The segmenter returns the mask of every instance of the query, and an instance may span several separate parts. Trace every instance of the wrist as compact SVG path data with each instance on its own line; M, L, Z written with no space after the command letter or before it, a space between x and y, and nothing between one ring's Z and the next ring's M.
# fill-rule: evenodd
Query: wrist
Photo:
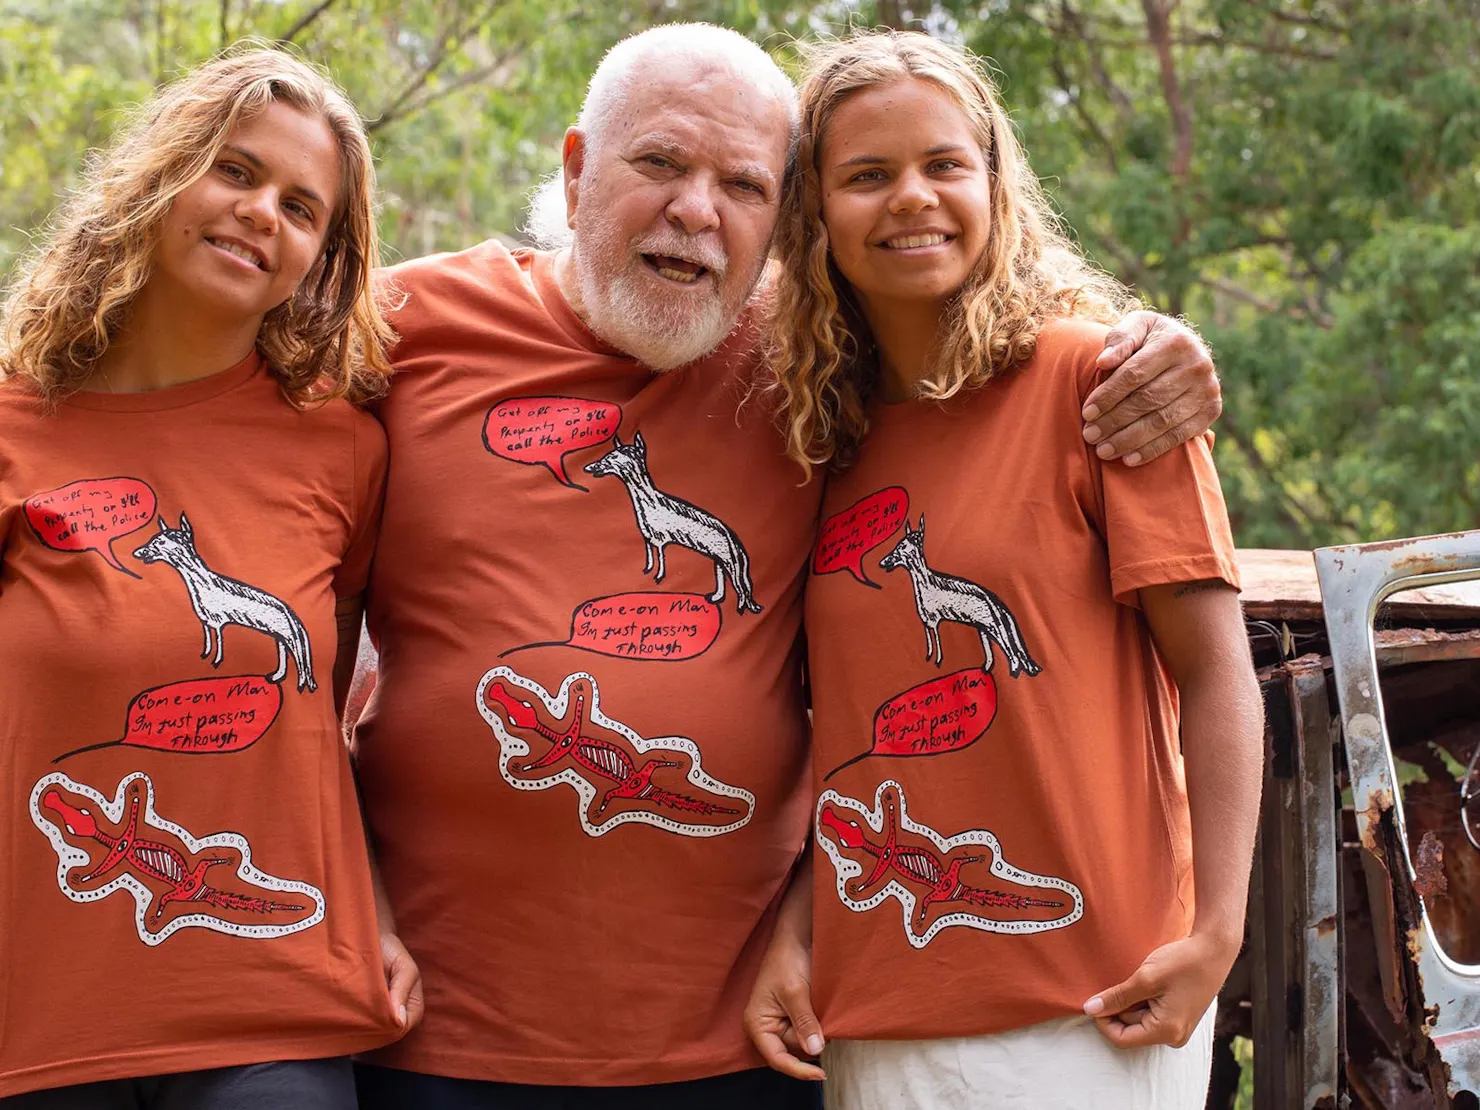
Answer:
M1232 919L1199 920L1195 922L1190 936L1202 940L1214 946L1218 952L1226 955L1231 961L1237 954L1243 943L1244 935L1242 915Z

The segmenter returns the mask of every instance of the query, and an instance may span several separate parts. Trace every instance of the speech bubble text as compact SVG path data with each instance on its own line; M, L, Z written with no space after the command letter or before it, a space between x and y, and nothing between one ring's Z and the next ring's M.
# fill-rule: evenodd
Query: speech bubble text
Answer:
M710 648L719 634L722 619L719 607L701 594L644 590L587 600L574 610L568 639L525 645L503 652L503 657L532 647L567 646L617 658L653 661L677 661L695 658Z
M992 724L997 708L997 690L992 676L977 667L934 678L885 701L876 711L873 724L873 743L870 749L844 762L826 776L824 782L846 767L870 756L910 757L934 755L963 749L978 740Z
M258 741L274 723L282 704L282 687L259 675L219 676L181 681L151 688L136 695L128 707L124 737L75 749L53 759L53 764L85 752L116 746L130 746L166 752L199 755L241 751Z
M110 547L113 541L139 529L153 518L157 503L154 490L142 480L128 476L81 480L28 498L24 503L25 516L32 529L45 545L59 551L76 552L95 551L112 567L132 577L141 577L121 564Z
M489 410L483 426L483 444L493 454L525 465L544 465L563 485L584 491L585 487L570 480L563 459L569 453L592 447L610 439L618 432L622 419L622 408L615 403L555 396L512 398L496 404Z
M882 588L864 573L862 562L867 553L894 533L907 518L909 507L908 491L900 487L887 487L860 500L848 508L828 518L821 527L814 554L812 568L814 574L821 575L846 569L862 584L875 588Z

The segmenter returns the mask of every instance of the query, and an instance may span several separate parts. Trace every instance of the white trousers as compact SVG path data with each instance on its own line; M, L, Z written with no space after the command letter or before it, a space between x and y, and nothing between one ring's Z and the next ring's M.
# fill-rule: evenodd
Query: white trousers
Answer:
M1215 1002L1184 1047L1156 1046L1127 1050L1114 1047L1087 1017L1069 1017L995 1035L919 1041L829 1041L821 1061L828 1075L824 1088L825 1110L1203 1110L1210 1077Z

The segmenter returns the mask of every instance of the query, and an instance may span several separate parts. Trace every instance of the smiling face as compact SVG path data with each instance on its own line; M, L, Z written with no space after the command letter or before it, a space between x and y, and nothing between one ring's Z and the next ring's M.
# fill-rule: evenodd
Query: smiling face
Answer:
M775 97L744 82L722 66L680 62L662 67L645 63L604 132L589 149L586 136L573 131L567 151L567 208L572 217L574 262L583 314L594 333L657 370L684 365L716 348L734 326L761 273L775 226L788 145L787 110Z
M942 305L966 283L988 243L990 180L985 155L970 121L950 94L934 82L913 78L858 91L840 104L828 124L818 152L823 214L833 261L855 291L866 314L885 313L892 307Z
M287 300L321 256L341 187L341 161L338 147L325 121L275 101L231 130L210 169L175 198L161 226L148 293L167 297L181 309L256 328L267 311Z

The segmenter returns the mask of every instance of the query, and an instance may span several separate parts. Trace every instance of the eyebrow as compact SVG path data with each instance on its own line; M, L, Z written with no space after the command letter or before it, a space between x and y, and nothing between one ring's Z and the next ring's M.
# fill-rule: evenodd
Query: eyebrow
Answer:
M260 158L244 148L231 144L225 144L222 149L238 156L248 163L255 169L260 170L264 168L264 164ZM321 208L327 211L329 207L326 201L310 188L302 185L293 185L292 190L304 198L315 203Z
M640 157L643 152L656 152L682 159L693 158L693 147L666 134L655 133L644 136L629 146L629 157ZM743 162L731 164L722 168L722 176L753 179L762 182L769 188L775 188L777 178L764 164L756 162Z
M862 154L838 164L843 167L884 164L891 160L881 155ZM924 157L934 157L946 154L967 152L970 148L957 144L941 144L924 152Z

